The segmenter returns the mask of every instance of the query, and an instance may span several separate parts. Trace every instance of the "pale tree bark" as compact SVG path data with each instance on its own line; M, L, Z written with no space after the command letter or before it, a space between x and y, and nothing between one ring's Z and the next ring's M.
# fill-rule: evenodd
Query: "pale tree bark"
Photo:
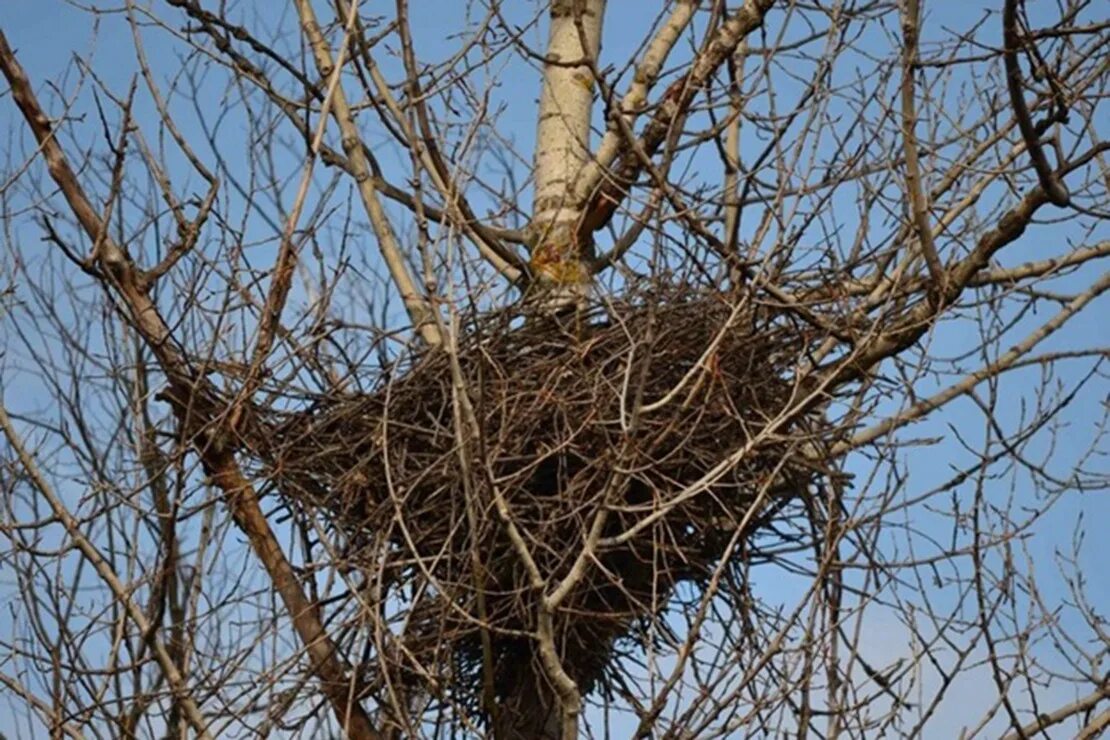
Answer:
M543 74L534 160L534 200L529 232L532 278L540 304L545 311L557 312L585 303L590 282L593 245L588 231L581 229L586 199L578 197L577 181L592 159L590 140L592 111L596 90L596 64L599 53L606 0L553 0L550 11L550 29ZM578 688L563 671L551 647L551 629L540 635L541 650L545 655L543 675L522 682L515 696L503 697L494 734L499 738L534 738L571 740L576 737L582 698ZM550 614L540 616L550 627Z
M585 201L576 197L576 183L591 159L590 148L591 117L596 88L594 70L599 51L605 0L555 0L551 5L549 38L544 67L534 162L535 194L532 220L530 225L531 263L534 278L549 304L556 307L583 300L590 278L589 264L593 249L591 241L579 234Z
M432 346L438 346L442 340L430 306L418 288L404 260L403 252L383 207L371 175L371 169L363 149L363 143L356 126L351 108L341 83L333 86L332 113L342 133L342 144L358 187L361 199L376 236L381 254L392 279L400 292L407 312L424 342ZM301 0L296 5L303 29L305 39L310 43L321 78L329 79L336 67L331 51L318 22L311 3ZM354 3L349 12L352 18L358 6ZM344 58L340 55L340 68Z

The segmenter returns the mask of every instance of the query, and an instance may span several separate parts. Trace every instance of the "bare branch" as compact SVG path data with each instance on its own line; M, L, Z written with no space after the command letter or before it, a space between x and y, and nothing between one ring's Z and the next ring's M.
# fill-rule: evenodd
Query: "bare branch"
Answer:
M1059 108L1053 116L1045 120L1042 125L1034 126L1029 110L1025 102L1021 73L1017 55L1023 45L1018 30L1017 8L1019 0L1005 0L1002 17L1006 79L1012 108L1028 152L1032 160L1042 187L1048 195L1049 201L1059 207L1066 207L1070 201L1069 194L1049 164L1040 141L1044 128L1067 116L1066 109Z
M902 23L903 37L903 78L901 88L902 116L902 127L906 165L906 189L911 215L915 225L919 245L938 295L944 291L944 271L934 243L918 156L918 143L915 130L917 124L915 75L918 63L918 49L919 27L922 14L919 0L906 0Z

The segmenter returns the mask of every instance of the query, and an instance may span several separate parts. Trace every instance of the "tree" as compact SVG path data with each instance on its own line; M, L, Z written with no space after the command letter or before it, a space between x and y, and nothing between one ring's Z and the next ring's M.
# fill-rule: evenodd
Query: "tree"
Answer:
M1047 5L1001 0L977 12L919 0L503 3L242 3L126 1L61 13L103 36L104 49L75 56L58 82L57 48L35 75L33 37L9 22L0 42L11 133L0 190L5 224L3 555L10 605L0 657L0 685L31 735L172 736L528 737L944 734L953 722L979 734L1029 737L1061 731L1093 738L1110 723L1104 588L1083 572L1106 546L1085 540L1082 516L1103 513L1106 349L1090 308L1107 290L1105 95L1108 24L1086 0Z

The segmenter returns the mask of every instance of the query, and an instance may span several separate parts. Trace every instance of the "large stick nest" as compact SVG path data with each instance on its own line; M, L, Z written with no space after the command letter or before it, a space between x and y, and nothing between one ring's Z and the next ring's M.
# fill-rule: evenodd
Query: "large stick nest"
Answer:
M420 675L471 708L482 707L483 685L502 701L542 678L532 634L542 592L509 532L515 526L549 593L572 568L602 510L606 514L582 577L556 611L555 628L563 666L584 691L598 687L618 641L664 609L679 583L703 584L726 555L734 559L783 506L805 496L820 475L811 455L832 432L815 413L797 414L798 392L788 379L814 338L811 329L767 308L741 307L718 294L682 297L643 295L605 306L586 319L565 321L488 316L475 321L455 352L431 351L399 364L368 394L322 399L310 411L274 413L266 471L287 498L325 511L369 576L401 590L379 595L382 614L404 605L394 674ZM489 651L495 670L483 678L482 651Z

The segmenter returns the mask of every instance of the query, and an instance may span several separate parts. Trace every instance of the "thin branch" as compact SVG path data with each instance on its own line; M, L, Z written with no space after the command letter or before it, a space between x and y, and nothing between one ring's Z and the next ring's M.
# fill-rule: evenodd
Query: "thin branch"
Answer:
M1110 685L1104 685L1099 689L1076 701L1061 707L1049 713L1043 713L1033 722L1021 728L1019 732L1011 732L1004 736L1003 740L1017 740L1024 737L1032 737L1078 714L1089 712L1102 702L1110 698ZM1106 711L1085 727L1077 737L1088 738L1093 738L1098 736L1102 729L1110 724L1110 711Z
M638 149L652 157L667 138L674 120L682 116L692 103L697 93L744 39L762 24L765 16L774 4L773 0L746 0L721 26L686 74L669 86L656 107L656 111L640 136ZM588 177L582 177L577 186L578 197L588 200L585 216L579 230L585 235L603 228L609 222L627 195L628 189L642 170L642 163L638 152L624 147L611 168L599 169Z
M378 247L416 331L429 346L439 346L443 341L433 315L434 309L418 289L406 263L402 250L380 200L365 153L362 139L342 85L336 87L332 114L340 129L342 145L350 163L365 210L378 241ZM323 79L329 78L335 66L329 46L317 19L310 0L297 0L296 5L304 34L312 49L318 71Z
M969 374L958 382L931 396L921 400L891 418L858 433L848 440L838 443L833 449L833 454L839 455L869 443L890 432L922 417L943 405L971 391L982 382L998 375L1012 367L1025 355L1062 326L1077 313L1110 288L1110 271L1106 273L1090 287L1084 291L1048 321L1010 349L995 361Z
M905 0L905 7L902 18L903 42L903 75L901 90L903 147L906 161L906 192L920 247L935 287L934 296L944 291L945 274L933 238L918 156L918 144L916 134L917 117L915 100L916 92L915 72L917 65L919 30L921 11L919 0Z
M1066 207L1070 201L1069 193L1049 164L1040 141L1041 132L1033 124L1030 113L1025 101L1021 72L1017 56L1018 51L1022 44L1018 29L1017 10L1018 0L1005 0L1002 16L1004 45L1004 60L1008 90L1012 107L1021 133L1037 173L1038 178L1048 197L1049 202L1059 207ZM1066 116L1066 111L1057 109L1056 116ZM1051 118L1045 123L1051 123Z
M142 634L147 635L159 665L176 699L180 704L189 723L200 738L211 740L214 736L208 731L208 722L195 701L161 637L148 621L143 611L131 598L129 588L122 582L105 557L93 543L82 533L79 521L72 515L40 470L34 456L26 448L21 437L13 425L5 406L0 402L0 426L34 487L48 504L57 520L65 527L67 533L83 556L93 567ZM4 34L0 31L0 63L7 73L10 54Z
M346 61L346 52L357 14L359 1L352 0L344 28L344 38L339 50L338 58L329 78L316 129L305 156L305 161L298 190L286 221L277 258L271 273L270 289L266 299L259 325L258 335L248 376L244 384L244 395L253 392L251 387L272 347L276 327L279 322L290 289L299 246L295 242L296 228L308 194L317 157L326 131L332 104L341 81L342 71Z
M105 288L115 292L128 316L157 359L170 387L165 395L170 400L186 438L190 439L210 476L225 494L227 503L273 581L310 656L312 672L320 678L324 693L329 697L341 725L355 738L375 740L379 737L363 708L348 693L348 680L355 680L317 616L316 605L308 600L260 508L257 493L241 473L225 435L217 432L221 417L212 400L217 396L206 379L192 372L184 352L175 345L170 330L148 293L150 285L122 248L110 236L86 196L55 137L50 122L34 94L29 80L0 30L0 69L10 84L12 95L31 131L40 144L51 175L90 239L99 240L96 258L104 274ZM173 664L163 668L173 685ZM198 716L189 720L201 732Z

